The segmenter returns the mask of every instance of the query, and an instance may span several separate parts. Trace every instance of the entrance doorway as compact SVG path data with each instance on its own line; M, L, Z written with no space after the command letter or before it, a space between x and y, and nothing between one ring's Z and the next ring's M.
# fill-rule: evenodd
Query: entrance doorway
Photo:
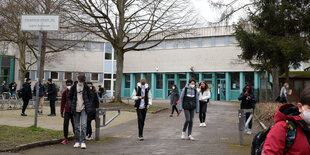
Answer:
M226 100L226 95L225 97L226 93L226 83L225 79L219 79L221 80L217 80L217 100Z

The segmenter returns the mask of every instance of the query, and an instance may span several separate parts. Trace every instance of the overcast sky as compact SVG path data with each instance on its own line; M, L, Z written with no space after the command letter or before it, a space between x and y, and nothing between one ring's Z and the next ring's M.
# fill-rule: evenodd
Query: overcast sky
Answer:
M207 21L214 22L218 21L219 17L220 19L221 13L223 11L213 8L215 7L212 7L208 1L209 0L192 0L194 7L199 11L200 15L206 19ZM229 23L230 24L232 24L234 22L236 23L240 17L246 17L246 15L245 11L240 11L234 15L232 19ZM239 0L239 2L234 5L236 7L241 6L244 4L248 3L251 0ZM225 0L226 3L229 2L233 1L231 0ZM215 1L219 1L217 0L212 0Z

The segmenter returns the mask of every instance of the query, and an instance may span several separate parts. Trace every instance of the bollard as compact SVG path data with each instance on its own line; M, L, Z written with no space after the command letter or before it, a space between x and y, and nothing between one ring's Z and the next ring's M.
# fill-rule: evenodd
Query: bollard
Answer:
M95 140L97 141L99 140L100 132L100 127L104 127L111 123L114 119L120 115L120 108L102 108L104 109L97 108L96 111L96 123ZM111 120L106 121L106 112L109 111L117 111L119 112L110 119ZM100 118L101 114L103 117L102 122L102 126L100 122L101 121Z
M96 112L96 120L95 124L96 124L95 139L97 142L99 140L100 132L100 111L97 107Z
M243 109L239 109L238 118L239 116L239 145L244 145L243 136L244 138L244 129L245 125L244 127L245 118L245 114Z

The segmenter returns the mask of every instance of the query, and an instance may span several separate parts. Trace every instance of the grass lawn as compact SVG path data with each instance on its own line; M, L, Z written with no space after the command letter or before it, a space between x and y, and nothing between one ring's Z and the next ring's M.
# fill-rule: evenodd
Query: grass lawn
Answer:
M36 128L32 126L30 127L18 127L14 126L0 125L0 150L14 148L23 144L25 144L43 141L47 140L58 139L63 138L63 132L61 131L49 130L51 129Z
M100 108L118 107L122 110L120 111L124 111L135 112L136 110L134 106L135 105L124 103L113 103L109 102L111 103L105 103L101 104ZM148 111L148 112L152 113L156 113L163 110L167 109L168 108L164 107L152 105Z

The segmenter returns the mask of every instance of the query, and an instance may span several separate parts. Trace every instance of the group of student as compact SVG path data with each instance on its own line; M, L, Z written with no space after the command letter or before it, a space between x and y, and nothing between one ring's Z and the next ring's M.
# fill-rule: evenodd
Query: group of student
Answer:
M181 136L181 139L195 140L192 135L193 121L195 110L195 108L197 113L199 111L200 127L205 127L206 125L205 120L206 116L207 106L210 96L210 89L205 81L200 82L197 89L195 79L191 78L186 86L182 89L181 96L179 93L177 86L175 85L172 86L172 90L169 93L170 97L170 103L172 106L172 111L169 117L173 117L174 110L176 111L178 117L182 110L184 110L185 120ZM132 99L135 100L135 106L137 114L138 122L138 140L144 140L143 135L143 131L146 114L148 110L152 104L152 98L151 94L150 89L145 79L141 79L135 88L132 95ZM189 131L186 137L186 130Z

